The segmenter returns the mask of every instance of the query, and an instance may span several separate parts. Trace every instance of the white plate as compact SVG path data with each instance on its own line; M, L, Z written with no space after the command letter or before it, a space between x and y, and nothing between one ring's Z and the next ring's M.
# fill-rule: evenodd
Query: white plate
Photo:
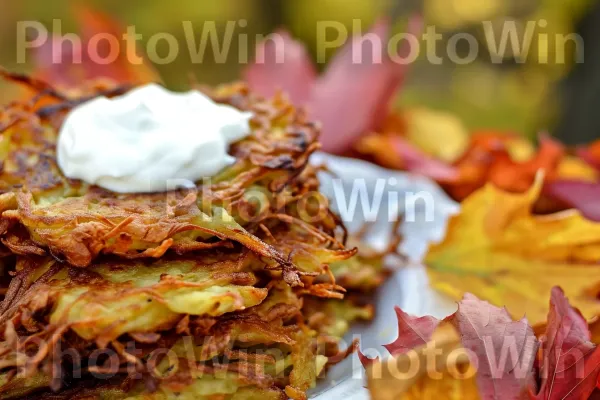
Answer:
M337 177L324 173L320 175L321 191L330 198L332 207L339 213L350 231L362 226L367 218L374 222L368 242L377 248L385 248L394 221L401 213L407 216L401 228L404 238L401 248L411 261L409 266L397 270L387 282L378 290L376 298L376 317L371 323L354 327L344 339L347 344L354 338L359 336L364 354L372 356L380 353L384 358L388 354L382 345L393 341L397 332L397 324L393 306L398 305L408 313L416 315L431 315L442 318L456 311L456 304L451 300L433 291L429 286L424 268L420 263L429 243L438 241L442 239L449 216L457 212L459 208L436 184L428 179L407 173L385 169L364 161L317 153L311 160L314 165L325 164ZM322 400L365 400L369 398L364 381L364 370L355 353L330 370L326 376L311 393L311 398ZM357 199L355 212L351 212L353 189ZM360 202L360 189L365 189L366 202ZM411 196L418 196L420 200L410 201ZM379 198L381 202L375 208Z

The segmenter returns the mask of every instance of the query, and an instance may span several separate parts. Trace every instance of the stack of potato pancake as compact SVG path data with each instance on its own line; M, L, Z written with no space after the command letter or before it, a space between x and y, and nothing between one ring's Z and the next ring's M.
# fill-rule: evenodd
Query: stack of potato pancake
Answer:
M309 157L318 147L318 128L281 95L267 100L253 96L243 85L233 84L209 90L213 99L253 113L250 136L234 144L229 151L237 162L213 177L197 182L195 187L163 193L119 194L64 177L55 160L56 139L63 119L72 108L96 96L116 96L130 89L105 81L87 82L76 90L60 91L38 80L12 74L7 77L25 84L33 94L4 107L0 116L0 261L4 298L0 306L0 398L26 397L124 399L303 399L323 371L352 352L353 344L339 344L351 321L371 319L372 308L364 298L384 280L383 253L357 253L356 247L348 248L346 230L320 191L316 168L309 164ZM198 134L202 134L202 121L198 120Z

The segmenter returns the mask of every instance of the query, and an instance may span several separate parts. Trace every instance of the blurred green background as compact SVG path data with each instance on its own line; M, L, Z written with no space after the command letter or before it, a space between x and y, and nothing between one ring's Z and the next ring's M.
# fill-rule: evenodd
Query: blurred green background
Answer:
M32 65L16 65L16 22L24 20L37 20L50 27L53 19L62 19L64 31L76 31L77 26L73 18L72 7L79 3L88 4L115 17L125 26L132 25L146 38L157 32L168 32L185 42L181 22L186 19L199 24L208 20L225 21L246 18L250 44L255 33L268 33L279 27L286 27L297 38L305 42L314 58L317 21L329 20L338 21L350 27L353 19L361 19L366 26L378 16L393 11L395 15L405 16L420 9L427 24L434 24L440 33L468 32L481 40L482 50L486 47L481 20L493 21L496 25L506 20L528 21L543 18L549 22L542 31L549 34L575 32L595 4L592 0L424 0L407 0L399 3L386 0L159 0L134 1L112 0L81 1L69 0L2 0L3 6L0 15L0 64L15 70L31 70ZM568 117L569 104L586 85L573 78L566 79L573 70L573 51L567 55L567 63L541 63L534 57L521 65L509 56L501 65L491 64L487 51L480 51L478 59L469 65L453 65L447 61L442 65L431 65L424 58L411 66L406 85L398 95L398 105L418 105L455 112L471 129L498 129L515 131L532 137L540 130L566 130L567 140L585 140L596 134L592 123L582 125L578 132L571 132L564 119ZM242 66L236 61L221 66L207 61L200 65L192 65L187 51L182 51L174 63L157 67L167 85L176 89L186 88L192 73L199 82L216 83L239 79ZM532 54L543 54L533 41ZM10 94L10 88L3 86L3 99ZM571 114L582 107L571 107ZM588 100L593 101L594 93L588 95Z

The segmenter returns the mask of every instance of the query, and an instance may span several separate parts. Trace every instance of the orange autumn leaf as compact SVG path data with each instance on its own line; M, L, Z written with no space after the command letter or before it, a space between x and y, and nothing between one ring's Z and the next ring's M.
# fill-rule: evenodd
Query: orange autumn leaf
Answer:
M578 157L587 162L587 163L595 168L600 170L600 140L597 140L586 146L581 146L577 149L576 154L577 152Z
M600 267L596 264L600 257L600 224L586 219L576 209L543 216L532 214L532 206L538 198L542 185L542 179L539 175L533 186L526 193L510 193L489 184L473 193L462 204L460 213L450 218L445 239L429 248L425 261L432 286L441 292L457 300L467 291L496 305L506 305L515 316L526 314L529 320L536 324L544 320L547 308L545 298L553 286L560 285L576 307L580 309L586 318L592 318L600 313Z
M479 188L489 182L505 190L513 192L524 192L531 186L538 170L543 169L548 176L554 176L564 154L564 149L562 145L546 136L541 137L539 150L530 158L525 160L516 159L515 147L519 145L519 139L512 135L506 135L494 133L479 133L472 136L470 147L454 165L459 171L459 176L454 182L441 182L450 195L457 200L462 200Z
M74 15L80 31L81 46L76 46L57 37L53 37L42 46L36 49L36 77L55 85L71 88L79 85L86 80L101 78L106 78L118 83L137 84L160 81L160 77L151 64L136 48L128 43L136 43L130 38L126 43L123 39L127 35L122 25L108 15L86 6L78 5L73 8ZM96 41L96 46L90 46L90 41L98 35L109 36L116 40L111 42L106 40ZM115 56L109 56L116 50ZM118 48L113 42L118 41Z

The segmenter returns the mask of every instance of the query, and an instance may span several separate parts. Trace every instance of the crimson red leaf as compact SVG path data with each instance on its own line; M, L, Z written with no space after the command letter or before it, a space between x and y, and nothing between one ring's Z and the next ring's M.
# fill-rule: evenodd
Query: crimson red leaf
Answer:
M600 197L600 184L590 182L567 180L557 180L546 184L544 188L544 194L552 198L557 200L567 206L579 210L587 219L600 222L600 202L597 201Z
M530 394L532 399L540 400L563 399L587 399L595 388L600 370L600 352L592 342L587 322L577 309L571 307L562 290L556 287L552 291L546 332L541 341L542 345L542 364L540 370L541 386L537 395Z
M406 313L398 307L395 308L398 324L398 331L397 338L391 343L383 346L389 351L392 356L403 354L417 347L426 345L440 321L432 316L417 317ZM370 358L363 354L359 348L358 356L364 368L378 360L378 357Z

